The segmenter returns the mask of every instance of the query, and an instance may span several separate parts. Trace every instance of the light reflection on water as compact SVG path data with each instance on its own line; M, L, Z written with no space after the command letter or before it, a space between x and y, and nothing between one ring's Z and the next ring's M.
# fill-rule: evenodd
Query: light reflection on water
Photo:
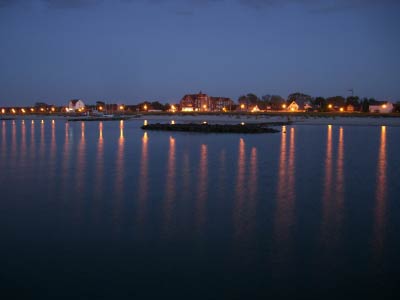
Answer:
M274 236L276 240L275 251L277 256L274 258L280 261L286 258L290 258L290 252L292 252L292 237L295 220L294 209L296 196L295 191L295 128L291 127L289 133L289 145L287 145L287 136L288 136L286 128L282 128L279 164L278 168L279 172L277 188L275 221L274 224Z
M245 177L246 166L246 162L245 143L243 138L239 138L239 143L238 156L237 167L236 188L236 192L235 203L233 211L235 228L235 234L237 239L241 239L246 231L245 224L246 220L243 215L245 212L244 208L245 196L245 186L249 184Z
M117 154L115 162L115 173L114 177L115 181L114 202L114 210L113 214L115 226L116 233L118 234L120 233L123 220L122 215L122 211L124 208L124 184L125 172L124 149L125 145L124 130L124 123L121 119L119 126L119 137L118 141Z
M194 135L177 133L172 136L137 129L138 123L129 122L69 123L47 120L43 122L1 121L0 152L2 208L14 217L0 220L3 231L10 228L26 239L36 236L40 245L41 231L61 242L67 236L76 238L83 236L89 240L99 237L105 241L102 247L112 247L107 243L112 239L117 247L134 252L137 246L143 247L143 241L147 241L158 250L157 258L163 265L163 248L179 242L183 249L167 249L172 253L192 253L196 259L184 258L195 268L201 268L199 261L214 272L225 272L234 266L259 280L264 276L276 279L284 266L289 271L302 264L334 265L339 262L341 253L350 253L346 259L356 265L351 269L363 270L370 256L352 256L349 248L356 252L370 251L374 259L379 259L383 267L388 266L394 258L387 249L400 249L398 241L389 233L399 226L395 218L388 218L391 206L393 215L399 212L394 203L396 197L390 188L397 181L388 174L399 168L399 162L389 154L399 151L398 128L380 127L379 138L374 127L361 130L350 127L327 126L315 127L287 126L277 135ZM23 182L27 190L38 191L40 197L30 194L36 206L24 206L28 198L22 191L17 191L12 201L3 195ZM366 192L358 182L351 163L364 168L362 172L373 175L368 183L374 193ZM357 145L357 137L365 143L370 143L376 152L361 152L353 158L348 151ZM19 230L12 220L28 220L33 228L26 233ZM362 207L354 207L354 199L349 197L349 191L362 197ZM301 177L312 178L307 184L308 198L304 197ZM354 228L372 228L369 233L354 236ZM204 258L195 255L214 255L213 264ZM314 159L301 164L310 150ZM308 144L304 142L308 130L313 131ZM70 248L79 249L71 237ZM144 260L155 258L142 253ZM38 215L42 223L32 222ZM312 260L307 260L309 253L314 253ZM213 270L215 263L224 265ZM116 236L125 242L119 245Z
M198 233L201 233L204 225L206 221L206 202L208 194L208 146L204 144L201 144L200 149L200 159L198 168L197 183L197 189L196 196L197 194L196 207L196 216L197 220L196 224Z
M98 225L100 221L100 213L101 201L103 201L104 187L105 183L104 179L105 175L104 164L104 149L103 126L103 122L99 122L98 127L99 134L98 135L96 156L95 173L95 181L93 185L94 190L93 195L94 195L92 203L93 203L93 214L92 212L94 226ZM66 135L66 139L69 137Z
M21 122L21 137L20 156L21 160L20 161L21 165L25 166L27 162L27 150L26 133L26 129L25 122L23 119Z
M381 126L380 141L376 177L376 201L374 215L373 242L374 254L378 260L382 259L381 255L384 247L385 235L385 228L386 209L387 177L387 169L386 130L386 126Z
M165 182L166 182L164 207L165 219L165 230L167 235L172 234L172 225L174 213L176 197L176 188L175 184L176 176L176 161L175 144L175 140L171 135L169 138L169 146L167 162L166 178Z
M137 217L137 222L143 229L146 214L147 212L147 202L149 190L149 171L148 144L149 140L148 133L144 131L141 141L142 141L141 146L140 169L139 177L138 179L139 183L138 194L138 201L136 219Z

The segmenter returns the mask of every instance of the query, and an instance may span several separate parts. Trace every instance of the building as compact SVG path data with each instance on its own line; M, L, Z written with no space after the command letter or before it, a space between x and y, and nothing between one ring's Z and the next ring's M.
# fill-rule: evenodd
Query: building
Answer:
M392 103L387 101L380 101L380 102L374 105L370 105L369 108L369 112L376 113L390 113L392 112L394 107Z
M354 112L355 110L355 109L354 105L350 104L346 106L346 111L349 112Z
M259 105L255 105L251 110L251 112L260 112L261 111L259 107L257 106Z
M295 100L291 102L286 108L287 111L295 112L302 111L307 111L313 108L309 102L310 101Z
M79 99L72 99L74 100L70 100L68 106L68 111L70 112L74 112L83 110L85 107L85 105L83 101Z
M299 111L299 105L295 102L297 101L292 101L287 107L286 109L289 111Z
M230 98L220 97L211 97L206 94L200 92L197 94L188 94L183 97L180 102L180 107L182 112L200 112L227 111L231 109L234 103Z

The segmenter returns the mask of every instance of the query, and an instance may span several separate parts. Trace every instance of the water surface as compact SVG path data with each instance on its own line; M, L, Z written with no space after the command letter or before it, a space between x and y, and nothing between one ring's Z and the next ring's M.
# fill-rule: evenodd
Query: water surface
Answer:
M400 273L400 237L399 173L400 167L400 127L330 126L285 126L280 133L259 135L144 132L139 127L143 121L69 123L59 120L16 120L0 122L0 232L2 239L0 254L1 291L43 299L130 298L136 295L139 299L169 297L180 299L263 298L274 296L329 298L371 296L395 296Z

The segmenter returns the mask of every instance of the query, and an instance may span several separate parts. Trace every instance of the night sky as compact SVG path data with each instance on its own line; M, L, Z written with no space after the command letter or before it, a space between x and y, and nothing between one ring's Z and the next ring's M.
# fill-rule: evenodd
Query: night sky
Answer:
M144 101L178 102L184 94L202 91L213 96L226 96L236 100L240 95L252 92L258 95L277 94L286 97L292 92L301 92L316 96L349 95L348 89L353 88L356 95L395 101L400 101L400 0L302 0L52 0L0 0L0 105L29 105L39 101L62 105L72 98L80 98L91 104L98 100L132 104Z

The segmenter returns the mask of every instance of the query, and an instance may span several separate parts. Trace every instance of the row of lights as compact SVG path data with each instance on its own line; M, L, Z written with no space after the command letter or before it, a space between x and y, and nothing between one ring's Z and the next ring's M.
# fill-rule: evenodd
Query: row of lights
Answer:
M18 109L14 108L10 108L9 111L14 114L18 113L19 112L25 114L31 112L33 112L32 113L36 111L35 108L30 108L29 110L24 108ZM2 108L1 111L2 114L4 114L6 113L6 109L4 108ZM53 107L49 110L52 112L54 112L56 111L55 107ZM37 111L43 112L47 111L43 108L41 108Z

